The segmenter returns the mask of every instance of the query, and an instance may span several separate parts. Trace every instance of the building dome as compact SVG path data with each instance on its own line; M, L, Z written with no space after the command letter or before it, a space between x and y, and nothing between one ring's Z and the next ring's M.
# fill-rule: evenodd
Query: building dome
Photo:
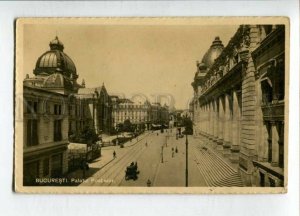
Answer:
M62 74L58 73L55 73L47 77L44 81L43 88L61 88L72 89L72 83L69 79L65 78Z
M205 54L202 59L202 63L204 63L207 68L210 68L213 64L216 58L220 55L224 48L224 44L223 46L222 42L218 36L216 36L214 41L213 41L211 46Z
M37 75L50 75L55 73L59 70L65 76L76 80L78 77L75 65L71 59L67 54L63 52L64 48L64 46L62 42L56 37L55 39L50 42L49 47L50 45L50 50L41 55L38 59L36 63L36 66L34 70L34 74Z

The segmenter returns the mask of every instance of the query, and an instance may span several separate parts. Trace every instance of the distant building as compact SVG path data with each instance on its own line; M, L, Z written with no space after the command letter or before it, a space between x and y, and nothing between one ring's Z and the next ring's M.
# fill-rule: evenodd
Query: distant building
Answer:
M246 186L284 186L284 136L284 129L285 119L284 114L285 94L284 90L285 78L285 28L281 25L241 25L225 48L217 36L201 62L197 62L197 70L192 84L194 91L193 109L194 135L204 137L227 158L233 163L238 163L239 172Z
M161 124L168 125L169 123L170 118L169 115L169 108L166 104L163 106L161 106L161 104L157 102L151 104L151 122L154 124Z
M151 129L153 125L157 126L162 124L167 125L169 124L169 110L167 105L161 106L160 103L151 103L147 100L143 102L134 102L129 99L125 98L120 98L117 96L111 96L112 105L113 109L112 111L113 121L113 126L117 129L118 124L123 124L125 120L130 120L131 123L137 126L138 129L147 129L147 130Z
M150 104L147 100L143 103L137 103L125 98L120 98L116 96L112 96L111 98L112 104L112 112L113 126L114 126L116 130L119 124L123 124L125 120L128 120L133 124L139 129L149 129L150 124L151 120L151 106Z
M94 88L83 88L79 89L78 94L75 95L75 97L80 99L83 103L87 101L89 101L89 106L90 114L86 116L88 123L91 115L93 120L93 125L89 124L88 125L95 130L97 134L105 133L110 134L113 126L112 123L112 104L110 96L109 96L105 87L104 84L100 87Z

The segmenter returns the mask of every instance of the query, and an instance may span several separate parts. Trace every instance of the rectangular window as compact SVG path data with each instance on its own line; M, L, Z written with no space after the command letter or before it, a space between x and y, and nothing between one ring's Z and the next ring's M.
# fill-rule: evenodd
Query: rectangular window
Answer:
M62 173L62 154L60 154L52 156L51 161L52 168L51 169L51 177L61 177Z
M55 104L54 107L54 114L57 115L61 115L62 114L62 110L61 105Z
M37 102L33 102L33 112L36 113L38 112L38 103Z
M26 111L26 113L31 113L32 111L32 101L25 101Z
M273 88L272 88L270 79L267 77L263 79L262 79L261 83L262 95L262 103L265 105L270 104L272 102L273 96Z
M38 102L34 101L35 102L31 101L26 101L25 106L26 104L26 113L36 114L38 111Z
M283 168L284 166L284 126L283 122L279 122L278 126L279 140L278 142L279 146L279 167Z
M47 158L43 160L43 175L44 177L49 175L49 158Z
M265 174L264 174L261 172L259 172L260 176L260 186L263 187L265 186Z
M55 120L54 123L54 141L60 141L62 140L62 136L61 125L62 121L60 120Z
M35 161L30 163L24 164L23 171L23 183L25 186L36 185L36 181L35 181L39 176L39 161Z
M270 178L269 177L270 187L275 187L276 186L275 181L274 179Z
M38 125L37 120L33 119L29 119L28 121L27 119L27 146L33 146L38 145L38 127L37 129Z

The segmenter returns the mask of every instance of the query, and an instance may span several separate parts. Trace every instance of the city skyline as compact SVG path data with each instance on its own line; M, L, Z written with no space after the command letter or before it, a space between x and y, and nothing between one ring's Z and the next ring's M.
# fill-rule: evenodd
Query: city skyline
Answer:
M23 78L28 74L32 77L36 62L40 54L49 50L49 42L58 36L64 45L64 51L74 62L79 76L78 83L81 84L83 78L87 87L91 88L100 86L104 83L109 94L116 95L120 95L127 98L132 98L138 96L146 97L150 102L157 102L156 96L161 96L165 98L162 102L172 106L172 100L177 109L187 109L189 103L192 98L192 89L185 86L190 86L195 72L197 70L196 61L200 61L212 42L216 36L219 36L225 47L233 34L236 30L238 26L217 26L187 25L183 26L177 25L164 26L112 25L82 26L78 25L45 25L44 27L32 25L26 25L24 28L24 70ZM37 41L35 35L39 35Z

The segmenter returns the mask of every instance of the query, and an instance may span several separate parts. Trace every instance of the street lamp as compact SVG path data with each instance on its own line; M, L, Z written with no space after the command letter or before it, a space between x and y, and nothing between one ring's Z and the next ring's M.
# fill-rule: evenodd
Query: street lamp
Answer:
M168 134L166 134L166 148L167 146L168 138Z
M185 177L186 179L185 186L188 187L188 142L187 127L187 114L186 117L185 127L186 139L186 164Z
M120 144L119 143L118 138L119 127L117 125L116 129L117 133L116 141L116 145Z
M161 163L163 163L164 162L163 157L163 147L162 145L161 156Z

